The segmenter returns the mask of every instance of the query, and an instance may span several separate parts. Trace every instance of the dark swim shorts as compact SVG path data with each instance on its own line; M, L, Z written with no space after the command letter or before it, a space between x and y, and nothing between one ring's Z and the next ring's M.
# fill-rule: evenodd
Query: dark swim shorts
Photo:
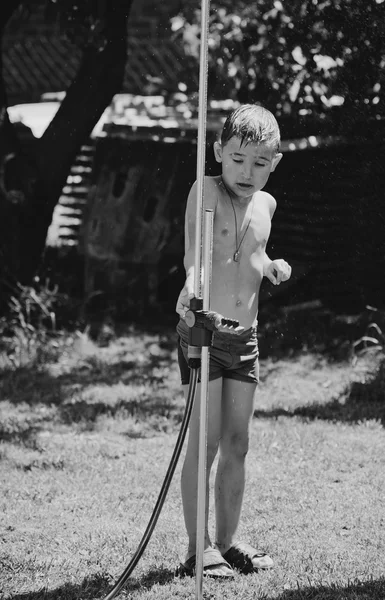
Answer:
M215 332L213 335L212 344L210 348L209 377L210 381L221 377L259 384L259 367L258 358L259 354L257 336L257 328L256 326L246 330L238 336L230 333ZM181 382L183 386L189 383L190 375L190 371L187 360L188 342L188 337L189 327L181 318L176 329L179 336L178 345L178 360L181 376Z

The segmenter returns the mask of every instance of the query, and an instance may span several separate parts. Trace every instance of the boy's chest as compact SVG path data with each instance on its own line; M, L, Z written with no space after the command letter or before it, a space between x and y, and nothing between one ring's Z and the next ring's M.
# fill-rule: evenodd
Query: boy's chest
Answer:
M257 206L252 207L243 214L236 213L235 216L231 207L226 207L220 206L216 211L214 221L214 250L218 251L223 250L231 249L240 245L250 253L254 252L259 248L264 249L267 243L270 234L271 226L270 216L266 210Z

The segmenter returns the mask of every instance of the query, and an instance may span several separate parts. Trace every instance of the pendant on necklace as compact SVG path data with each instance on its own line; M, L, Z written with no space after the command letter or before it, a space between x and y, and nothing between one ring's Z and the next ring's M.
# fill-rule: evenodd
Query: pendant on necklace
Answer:
M240 252L238 251L236 251L233 256L233 261L235 262L239 262L240 256Z

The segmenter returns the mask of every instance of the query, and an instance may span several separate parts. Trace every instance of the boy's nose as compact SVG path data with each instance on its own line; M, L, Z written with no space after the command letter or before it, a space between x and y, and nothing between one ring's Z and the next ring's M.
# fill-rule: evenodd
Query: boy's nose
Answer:
M242 169L242 174L246 179L250 179L251 177L251 166L244 163L243 162Z

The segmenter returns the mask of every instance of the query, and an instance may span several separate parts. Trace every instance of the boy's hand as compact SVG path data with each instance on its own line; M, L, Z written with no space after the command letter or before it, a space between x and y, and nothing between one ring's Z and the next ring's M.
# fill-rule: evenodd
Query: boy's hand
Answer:
M179 295L176 306L176 312L184 319L186 313L190 305L190 301L194 296L193 282L191 280L187 280L182 290Z
M265 266L264 270L264 274L274 285L278 285L282 282L286 281L290 278L292 270L290 266L285 260L281 259L272 260L269 264Z

